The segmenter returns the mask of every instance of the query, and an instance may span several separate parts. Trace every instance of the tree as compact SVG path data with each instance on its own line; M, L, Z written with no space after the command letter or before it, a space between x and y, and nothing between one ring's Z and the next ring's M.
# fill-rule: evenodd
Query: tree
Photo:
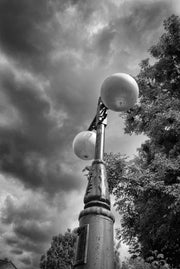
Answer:
M76 247L77 233L68 229L66 233L64 235L60 234L58 236L54 236L52 239L51 246L47 252L41 256L40 264L40 268L43 269L72 269L73 267L75 257ZM120 244L118 243L118 244L114 245L114 269L120 269L120 265L119 248Z
M128 259L122 262L122 266L121 269L153 269L152 267L141 258L137 259L130 259L132 258Z
M120 249L120 242L116 243L114 245L114 268L112 269L120 269L121 267L120 252L119 247Z
M140 258L131 259L133 258L131 258L124 261L123 261L121 269L169 269L169 267L165 261L160 258L156 260L154 260L150 263L146 262L144 259Z
M117 210L123 214L121 234L123 240L131 244L132 251L137 252L145 258L151 256L150 252L156 250L166 258L169 264L180 269L180 166L180 61L180 17L173 15L164 22L165 33L161 37L158 43L150 48L150 54L154 59L154 63L150 65L150 59L143 60L140 65L140 72L137 77L137 81L140 89L140 102L133 108L128 111L127 116L123 115L126 119L126 123L125 132L130 134L134 133L139 134L143 133L148 137L147 141L143 144L139 150L139 155L125 167L119 184L114 188L113 192L116 197L116 202Z
M41 257L40 264L40 268L43 269L69 269L73 268L73 264L75 255L75 249L77 234L69 229L68 229L66 233L64 235L60 234L58 236L54 236L52 239L51 246L47 252L43 255Z

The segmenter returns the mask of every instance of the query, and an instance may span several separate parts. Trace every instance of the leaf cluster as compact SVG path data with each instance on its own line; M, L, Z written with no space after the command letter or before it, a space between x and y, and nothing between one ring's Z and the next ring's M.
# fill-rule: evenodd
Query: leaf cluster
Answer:
M173 15L164 22L165 33L161 37L158 43L149 49L152 58L154 56L154 63L150 65L150 59L143 60L140 65L140 72L137 77L137 81L140 89L140 97L139 102L134 108L129 110L126 117L126 123L125 132L130 134L134 133L139 134L145 134L148 138L139 150L139 155L134 160L123 167L123 172L121 172L121 182L115 186L114 192L116 199L116 205L117 209L123 216L121 235L126 242L131 243L134 250L137 242L140 244L140 253L145 259L149 254L150 250L156 250L164 255L170 264L179 268L180 262L180 160L180 60L180 17Z
M60 268L65 269L69 269L73 268L74 259L75 255L75 251L77 234L69 229L68 229L66 233L64 235L60 234L58 236L54 236L52 239L51 246L45 254L41 256L40 267L42 269L47 269L45 268L52 269L58 269Z

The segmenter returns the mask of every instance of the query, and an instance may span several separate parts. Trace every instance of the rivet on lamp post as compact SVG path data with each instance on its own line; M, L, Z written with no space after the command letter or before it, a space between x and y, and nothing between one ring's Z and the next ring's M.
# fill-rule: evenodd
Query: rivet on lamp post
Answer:
M84 210L80 212L79 218L78 239L75 262L74 267L77 269L114 269L114 255L113 232L114 217L110 208L110 198L105 165L104 156L105 128L107 124L107 110L110 109L114 111L126 111L132 107L137 101L139 91L137 83L132 77L127 74L121 73L116 73L106 78L101 87L101 96L98 101L97 112L95 117L87 131L79 133L75 138L73 142L73 148L76 155L83 160L89 160L94 158L92 165L90 176L84 199Z

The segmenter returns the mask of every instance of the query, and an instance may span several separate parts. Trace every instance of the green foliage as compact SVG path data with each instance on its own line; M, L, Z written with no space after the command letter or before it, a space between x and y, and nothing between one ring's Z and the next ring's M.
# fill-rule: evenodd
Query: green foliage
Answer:
M123 262L122 265L121 269L152 269L152 267L141 258L136 258L138 259L129 259Z
M52 239L51 246L44 256L42 255L40 263L40 268L43 269L47 269L45 268L52 269L69 269L73 268L73 264L75 255L75 249L77 234L68 229L66 233L64 235L60 234L58 236L54 236Z
M160 254L157 254L157 251L155 251L151 254L153 255L151 261L147 262L144 259L140 258L133 259L131 258L123 262L122 265L121 269L169 269L169 267L166 262L167 261L164 261L162 257L164 255ZM154 256L155 254L156 258Z
M68 229L66 233L64 235L60 234L58 236L54 236L52 239L51 246L47 252L41 256L40 264L40 268L43 269L70 269L74 268L73 266L75 257L76 249L76 247L77 233ZM114 246L114 268L112 269L121 269L120 265L119 248L120 244L119 243L115 245Z
M165 258L164 260L164 255L159 253L158 252L156 249L155 251L151 251L150 254L150 256L145 260L147 261L151 264L151 268L167 269L169 269L170 268L168 264L167 265Z
M114 153L108 153L110 154L105 154L105 158L107 174L108 184L110 193L113 193L113 190L117 188L122 177L123 170L125 169L126 163L126 157L121 155L120 153L112 154Z
M142 255L144 258L149 257L151 251L157 250L159 253L164 255L170 265L180 268L180 166L180 61L180 21L179 17L173 15L164 22L165 33L162 36L157 44L150 48L150 54L156 59L155 63L151 65L149 59L144 60L140 65L140 72L137 77L137 81L140 89L140 102L132 109L127 112L125 132L130 134L134 133L139 134L144 133L149 139L139 148L139 156L125 166L120 174L121 182L115 185L114 193L116 197L116 206L118 211L123 214L122 228L120 232L122 239L131 244L132 252Z
M119 251L120 246L120 242L116 243L118 244L114 244L114 268L112 269L121 269L120 254L120 249Z

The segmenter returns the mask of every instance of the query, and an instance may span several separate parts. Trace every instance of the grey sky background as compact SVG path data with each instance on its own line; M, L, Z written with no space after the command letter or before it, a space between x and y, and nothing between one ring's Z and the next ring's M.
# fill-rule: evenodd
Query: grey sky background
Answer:
M78 215L83 206L82 200L85 191L86 181L81 172L87 162L80 161L72 153L72 142L74 137L78 132L86 130L94 116L99 95L99 89L106 76L116 72L125 72L134 76L138 74L139 68L138 64L149 55L148 50L151 45L156 44L163 30L163 20L173 14L180 15L180 5L178 0L103 0L99 1L91 0L33 0L29 1L19 0L0 0L0 258L8 257L16 264L19 269L37 269L40 257L49 247L52 236L78 225ZM109 116L106 139L106 151L120 152L132 156L145 138L141 136L128 136L123 134L123 123L118 114L110 112ZM119 218L116 223L118 227Z

